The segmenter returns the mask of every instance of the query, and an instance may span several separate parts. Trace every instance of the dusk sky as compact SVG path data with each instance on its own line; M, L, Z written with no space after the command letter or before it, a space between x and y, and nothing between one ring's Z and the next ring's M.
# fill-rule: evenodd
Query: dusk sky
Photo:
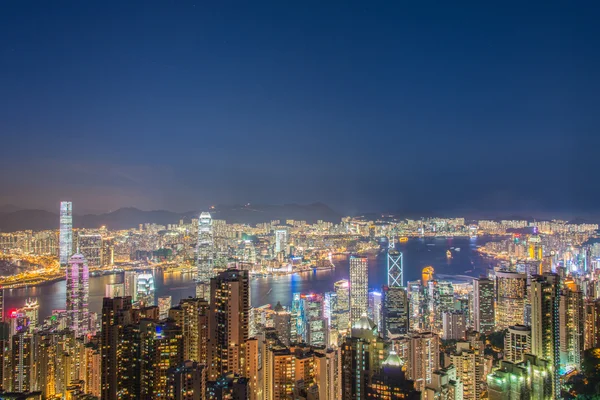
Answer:
M268 2L80 1L4 1L0 13L0 203L54 210L61 199L73 199L75 213L113 210L126 205L145 209L198 210L211 204L324 202L340 212L377 211L431 212L445 210L600 212L600 23L598 2L475 2L455 8L455 2L375 2L277 1Z

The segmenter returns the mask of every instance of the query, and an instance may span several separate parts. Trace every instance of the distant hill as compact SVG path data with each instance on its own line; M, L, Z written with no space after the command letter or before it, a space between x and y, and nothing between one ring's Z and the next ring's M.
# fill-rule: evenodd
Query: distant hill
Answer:
M253 224L275 220L280 220L284 224L287 219L304 220L312 224L318 220L339 223L342 216L321 202L307 205L289 204L281 205L219 206L210 211L214 219L223 219L230 223L242 223ZM134 208L122 208L113 212L101 214L74 215L73 220L74 228L98 228L105 225L108 229L124 229L135 228L144 223L154 223L164 225L177 223L182 219L187 222L199 215L199 211L194 211L179 213L163 210L145 211ZM21 230L43 230L58 229L59 221L58 213L41 210L20 210L9 212L0 212L0 232L9 232Z

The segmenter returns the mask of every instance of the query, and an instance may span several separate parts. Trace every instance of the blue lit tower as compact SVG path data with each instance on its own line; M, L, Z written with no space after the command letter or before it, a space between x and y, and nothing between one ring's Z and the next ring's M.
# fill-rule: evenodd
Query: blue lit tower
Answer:
M212 220L210 213L206 212L202 212L199 217L198 226L197 260L197 278L196 297L203 298L208 301L210 300L210 280L214 275L213 267L214 247Z
M404 287L403 272L403 257L402 253L396 250L393 246L393 241L390 243L392 244L388 250L387 259L387 269L388 279L387 283L388 287Z
M60 203L60 223L59 242L60 246L59 251L59 260L61 268L65 268L69 262L69 258L73 255L73 242L72 219L72 203L70 202L64 201Z

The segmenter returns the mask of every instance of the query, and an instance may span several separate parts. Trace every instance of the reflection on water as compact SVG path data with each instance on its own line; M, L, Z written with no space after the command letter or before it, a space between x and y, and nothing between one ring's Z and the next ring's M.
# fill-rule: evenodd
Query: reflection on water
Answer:
M467 238L454 238L452 239L412 239L405 243L398 244L397 249L404 253L404 265L405 281L419 279L422 268L431 264L435 269L436 273L450 275L466 275L477 276L485 271L487 263L474 252L475 246L490 241L486 239L471 240ZM342 279L348 279L349 274L347 257L338 257L333 260L337 267L333 270L316 271L284 276L273 276L251 280L251 305L258 306L269 303L274 305L278 300L284 305L290 305L293 292L311 292L320 293L333 290L333 282ZM53 309L65 309L66 285L65 280L50 284L31 288L5 290L5 312L24 306L27 297L36 297L40 304L40 319L50 315ZM195 294L194 276L190 273L171 272L167 273L159 270L153 272L156 289L156 297L170 295L174 305L181 299ZM108 275L90 278L90 311L100 312L106 284L122 282L122 275ZM378 288L387 282L386 258L384 253L369 255L369 287ZM452 259L447 260L446 251L452 247L462 250L454 251Z

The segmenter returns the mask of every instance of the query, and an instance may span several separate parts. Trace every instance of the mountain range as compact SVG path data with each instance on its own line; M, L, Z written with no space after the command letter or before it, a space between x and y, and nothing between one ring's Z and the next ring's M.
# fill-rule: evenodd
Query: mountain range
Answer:
M220 205L210 210L213 219L223 219L230 223L239 223L254 224L279 220L283 223L289 219L306 221L311 224L319 220L330 222L339 223L342 216L323 203L314 203L306 205L295 204L273 205ZM182 220L188 222L199 215L199 211L192 211L180 213L163 210L146 211L128 207L107 213L99 214L73 215L73 224L75 228L87 228L92 229L104 226L111 230L130 229L145 223L154 223L162 225L175 224ZM44 210L36 210L20 209L12 204L5 206L0 206L0 232L10 232L22 230L44 230L59 229L59 214Z

